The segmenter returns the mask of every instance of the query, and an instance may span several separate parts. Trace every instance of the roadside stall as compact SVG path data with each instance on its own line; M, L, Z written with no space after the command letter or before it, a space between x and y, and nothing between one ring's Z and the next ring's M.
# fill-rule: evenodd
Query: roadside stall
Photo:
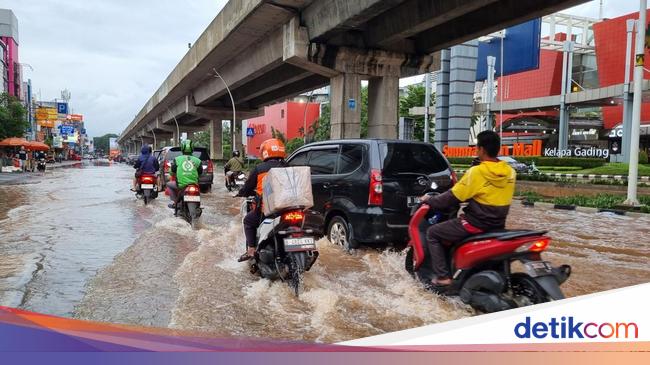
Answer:
M2 172L9 172L20 171L20 162L17 157L17 153L20 147L25 147L26 150L29 142L23 138L11 137L0 141L0 150L2 150L2 156L3 156L0 160L0 167Z

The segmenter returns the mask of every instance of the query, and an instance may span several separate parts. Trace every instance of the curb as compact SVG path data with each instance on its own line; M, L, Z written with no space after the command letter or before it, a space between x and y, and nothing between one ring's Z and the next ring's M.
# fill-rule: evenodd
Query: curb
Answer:
M646 217L650 216L650 214L638 212L635 212L617 209L606 209L602 208L586 207L571 205L564 205L542 202L533 202L522 199L521 204L526 207L532 207L530 208L538 207L558 210L575 211L585 213L611 213L622 216L627 216L637 218L642 217Z
M560 178L569 178L578 179L595 180L599 179L606 180L612 180L627 181L628 177L625 175L606 175L584 174L578 174L556 173L540 173L549 177ZM650 182L650 176L639 176L637 180L644 182ZM468 170L456 170L457 174L463 174Z

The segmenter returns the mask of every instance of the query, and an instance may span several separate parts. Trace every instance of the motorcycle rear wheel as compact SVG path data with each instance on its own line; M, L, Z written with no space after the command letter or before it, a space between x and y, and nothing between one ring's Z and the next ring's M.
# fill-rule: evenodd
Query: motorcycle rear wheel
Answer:
M535 280L534 278L524 273L513 273L510 277L510 289L514 297L515 296L522 296L528 299L533 304L548 302L548 298L546 293Z

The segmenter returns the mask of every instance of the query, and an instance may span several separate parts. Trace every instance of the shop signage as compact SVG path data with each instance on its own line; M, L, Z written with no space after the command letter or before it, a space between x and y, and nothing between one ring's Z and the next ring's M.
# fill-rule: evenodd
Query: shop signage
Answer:
M266 131L266 125L264 124L252 124L246 129L253 129L254 132L253 135L257 135L264 134Z
M61 132L61 134L65 134L69 135L74 134L74 126L65 125L61 125L59 128Z
M542 141L537 140L532 142L532 144L516 143L511 146L502 146L500 153L500 155L505 156L533 157L542 155ZM477 155L475 146L452 147L445 145L443 148L443 154L447 157L473 157Z
M55 148L62 148L63 146L63 140L61 136L54 136L53 139L52 146Z
M609 149L605 148L605 149L593 147L574 147L576 148L562 150L555 148L548 148L544 149L544 157L576 157L595 158L599 158L608 159L610 154Z
M66 103L57 103L57 110L59 114L63 114L67 115L68 113L68 104Z
M77 114L69 114L71 115L67 115L66 118L67 120L78 121L83 121L83 115Z
M53 120L37 120L37 124L42 127L49 128L54 128L55 124L55 121Z
M57 120L58 118L58 114L56 108L47 108L41 107L36 109L35 113L35 117L37 121L42 120Z

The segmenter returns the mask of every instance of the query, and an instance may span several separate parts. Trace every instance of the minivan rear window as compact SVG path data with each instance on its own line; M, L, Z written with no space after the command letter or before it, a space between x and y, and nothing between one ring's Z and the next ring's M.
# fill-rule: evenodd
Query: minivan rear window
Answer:
M448 167L446 162L437 150L432 145L413 143L379 143L381 161L383 165L382 172L383 176L393 176L406 173L415 173L428 175L445 171Z
M208 154L206 149L200 148L195 148L193 152L193 156L198 158L203 161L209 160L210 158ZM180 149L174 148L169 150L166 156L166 160L172 160L181 155L181 153Z

